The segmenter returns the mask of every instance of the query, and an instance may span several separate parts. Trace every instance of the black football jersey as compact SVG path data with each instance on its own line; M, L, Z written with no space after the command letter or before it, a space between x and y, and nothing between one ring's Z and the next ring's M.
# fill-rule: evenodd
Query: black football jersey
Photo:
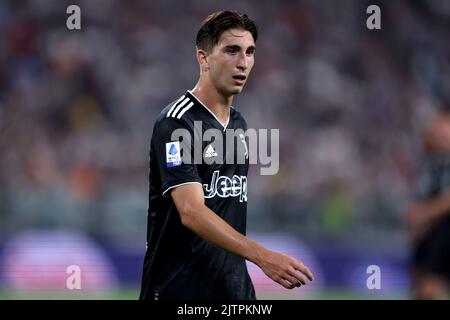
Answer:
M247 270L245 259L220 248L206 241L185 227L171 197L171 189L181 185L191 183L198 183L202 185L206 205L239 232L245 235L246 229L248 150L244 134L247 129L246 122L238 111L232 107L230 110L228 123L223 126L210 110L188 90L184 95L163 109L155 123L150 148L149 199L147 235L147 243L142 280L140 299L146 300L171 299L255 299L255 291Z

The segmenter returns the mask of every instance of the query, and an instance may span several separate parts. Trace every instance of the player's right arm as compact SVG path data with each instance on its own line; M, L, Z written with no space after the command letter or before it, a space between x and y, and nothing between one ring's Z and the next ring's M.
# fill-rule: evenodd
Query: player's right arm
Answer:
M223 249L240 256L254 263L260 267L267 276L284 287L290 289L306 284L308 279L313 281L313 274L303 263L290 256L277 252L272 251L268 249L238 232L214 212L205 205L202 186L198 184L187 184L176 187L172 190L171 195L181 217L182 224L189 229L207 241Z

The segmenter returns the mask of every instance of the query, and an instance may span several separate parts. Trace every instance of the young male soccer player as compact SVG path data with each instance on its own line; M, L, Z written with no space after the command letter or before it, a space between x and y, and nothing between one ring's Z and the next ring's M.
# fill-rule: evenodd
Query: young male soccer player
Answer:
M246 226L248 154L244 163L210 162L211 158L224 157L231 152L238 156L248 152L243 139L229 150L223 145L223 153L217 152L217 148L212 147L212 141L202 143L203 156L201 163L184 163L181 152L193 152L195 142L190 143L191 151L181 147L183 142L172 138L173 131L183 128L193 136L196 129L194 122L201 123L201 130L216 129L225 134L226 129L247 130L246 122L238 111L231 107L233 96L241 92L254 64L257 34L256 24L244 14L228 11L220 11L206 18L197 34L196 43L197 51L196 56L200 66L200 77L194 89L186 93L163 110L155 123L150 148L150 180L147 243L140 298L144 300L167 299L255 299L255 291L246 267L246 259L258 265L266 275L286 288L291 289L305 284L313 279L311 271L301 262L287 255L272 251L245 236Z

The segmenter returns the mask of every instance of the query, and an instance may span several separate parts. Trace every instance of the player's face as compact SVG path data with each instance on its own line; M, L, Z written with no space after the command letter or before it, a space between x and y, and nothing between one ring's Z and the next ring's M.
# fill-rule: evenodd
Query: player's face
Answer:
M213 49L208 59L209 71L209 76L210 80L217 90L225 96L228 96L240 93L244 86L254 64L255 45L253 37L249 31L238 29L229 29L222 34L217 45Z

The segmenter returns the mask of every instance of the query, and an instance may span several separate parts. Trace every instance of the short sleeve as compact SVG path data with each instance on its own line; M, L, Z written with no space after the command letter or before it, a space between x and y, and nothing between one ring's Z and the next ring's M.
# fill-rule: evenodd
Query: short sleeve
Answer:
M181 120L173 118L164 118L155 124L154 130L151 143L151 156L155 159L161 180L163 196L168 196L173 188L184 184L195 183L202 184L202 179L199 177L196 166L189 158L193 160L193 136L192 131L186 123ZM186 158L184 153L189 153L190 157Z

